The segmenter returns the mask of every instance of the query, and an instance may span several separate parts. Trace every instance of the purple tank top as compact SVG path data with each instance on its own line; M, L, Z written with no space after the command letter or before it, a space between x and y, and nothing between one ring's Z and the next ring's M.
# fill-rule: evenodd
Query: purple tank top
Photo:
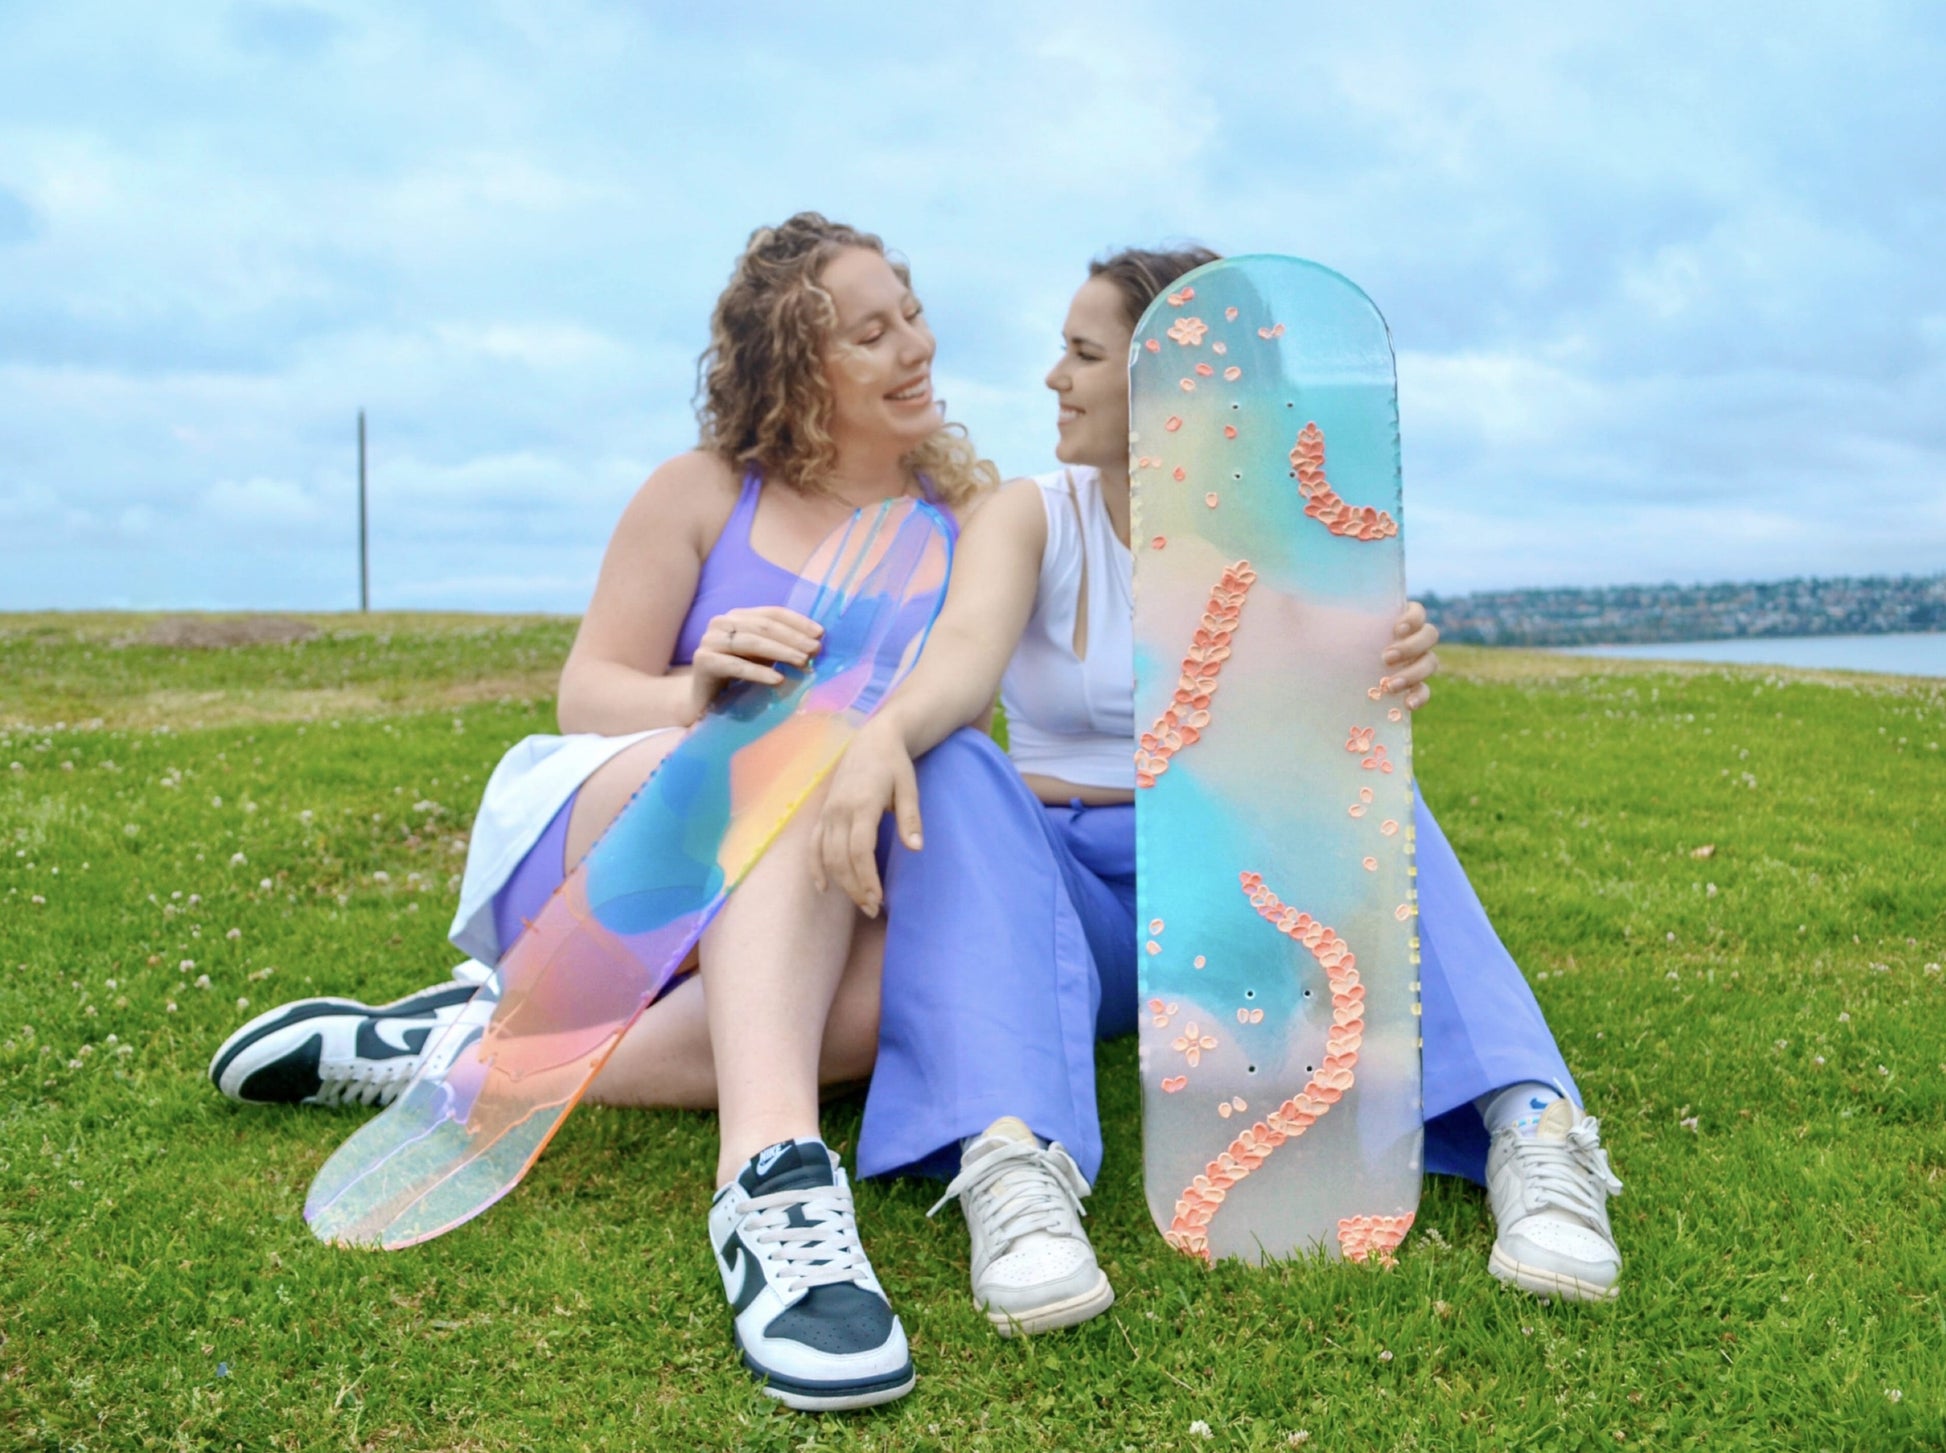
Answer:
M754 469L745 475L736 505L715 545L703 562L695 595L681 628L671 665L689 665L711 619L733 608L786 605L801 577L757 554L750 545L750 532L763 481ZM957 524L950 512L941 507L950 539L957 540ZM922 476L919 484L928 503L939 504L930 482Z

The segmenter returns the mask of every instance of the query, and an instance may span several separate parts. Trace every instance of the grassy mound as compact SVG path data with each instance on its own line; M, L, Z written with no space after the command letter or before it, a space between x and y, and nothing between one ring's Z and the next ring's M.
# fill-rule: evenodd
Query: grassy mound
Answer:
M1112 1313L1075 1332L1001 1342L969 1304L957 1213L926 1221L931 1185L867 1185L859 1198L869 1246L914 1342L918 1391L878 1415L807 1420L760 1399L736 1367L704 1230L714 1125L698 1114L581 1110L519 1191L480 1220L414 1252L366 1256L318 1246L300 1220L304 1187L353 1122L343 1114L236 1107L202 1078L213 1046L247 1014L307 992L387 998L442 976L454 957L443 941L476 795L507 744L553 725L549 693L573 623L499 618L314 617L315 632L155 631L153 617L12 617L0 619L0 1437L7 1448L1466 1448L1935 1446L1946 1421L1946 917L1946 693L1941 684L1456 651L1417 732L1420 780L1504 938L1528 971L1628 1190L1612 1207L1628 1267L1614 1307L1546 1307L1489 1279L1490 1220L1475 1188L1436 1179L1394 1270L1316 1263L1205 1271L1164 1247L1142 1205L1133 1043L1101 1052L1108 1155L1090 1226L1120 1297ZM858 1102L830 1106L826 1134L840 1148L856 1139Z

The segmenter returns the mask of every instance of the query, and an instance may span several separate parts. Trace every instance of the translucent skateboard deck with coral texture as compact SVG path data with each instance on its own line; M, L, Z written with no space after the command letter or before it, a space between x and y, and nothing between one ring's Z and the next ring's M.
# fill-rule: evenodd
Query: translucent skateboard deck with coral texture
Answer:
M636 1017L665 988L730 892L832 766L863 721L914 662L943 596L952 550L943 519L930 506L902 499L858 514L816 553L789 605L826 627L821 648L806 674L785 668L785 688L734 683L655 771L510 948L466 1013L432 1046L420 1071L393 1106L358 1130L322 1167L307 1197L305 1216L319 1239L395 1249L432 1238L478 1214L517 1185Z
M1316 1252L1388 1258L1417 1211L1422 1140L1409 720L1382 686L1382 656L1404 601L1397 404L1390 336L1371 300L1339 274L1292 257L1250 256L1213 263L1188 275L1143 315L1130 356L1136 641L1138 912L1143 933L1141 1038L1146 1186L1151 1211L1172 1246L1207 1260Z

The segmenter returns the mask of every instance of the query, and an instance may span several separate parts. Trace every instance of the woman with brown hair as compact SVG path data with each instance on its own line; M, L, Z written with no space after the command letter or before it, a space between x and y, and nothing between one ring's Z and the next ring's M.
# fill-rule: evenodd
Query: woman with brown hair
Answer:
M881 889L870 847L888 811L905 836L931 840L934 805L912 768L998 690L1007 713L1013 757L1050 825L1048 859L1038 876L1059 881L1078 908L1101 902L1092 967L1100 986L1105 1034L1135 1028L1137 935L1133 899L1135 794L1128 353L1140 316L1160 293L1218 254L1192 249L1119 251L1092 264L1063 324L1063 354L1045 380L1057 397L1058 471L1008 483L967 526L945 603L919 665L855 739L833 775L819 827L819 867L863 905L877 903ZM1488 1263L1494 1275L1543 1296L1600 1301L1615 1296L1621 1267L1605 1204L1620 1188L1533 993L1501 943L1423 798L1416 805L1426 1168L1485 1183L1499 1231ZM882 1043L906 1026L948 1023L941 1001L964 1018L963 993L903 955L886 957ZM1407 709L1426 702L1437 633L1410 604L1380 667ZM980 1174L970 1163L955 1190L976 1191ZM976 1227L976 1296L980 1207L968 1196L965 1210Z
M657 467L623 511L559 684L560 736L528 738L494 772L475 822L453 940L489 964L497 959L727 682L782 683L779 665L805 666L819 649L819 626L786 607L803 562L856 510L914 493L955 512L998 485L998 475L942 417L930 385L935 344L905 270L873 236L806 212L753 234L715 308L700 374L700 446ZM593 1087L595 1097L639 1102L645 1082L658 1103L716 1104L720 1144L709 1227L744 1363L771 1395L799 1408L862 1407L901 1396L914 1382L905 1338L859 1242L846 1174L818 1136L819 1082L860 1079L870 1071L885 921L812 884L809 853L815 798L759 860L700 941L697 975L678 982L624 1040ZM243 1026L217 1052L210 1075L224 1093L246 1100L388 1103L409 1078L430 1035L461 1010L473 987L459 982L377 1008L325 999L284 1006ZM941 858L937 874L967 870Z

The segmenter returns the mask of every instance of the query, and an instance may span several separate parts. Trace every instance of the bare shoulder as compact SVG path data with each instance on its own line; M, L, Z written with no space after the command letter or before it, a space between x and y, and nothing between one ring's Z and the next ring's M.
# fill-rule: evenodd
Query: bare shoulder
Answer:
M714 453L692 449L661 463L638 489L625 510L617 533L653 532L662 536L676 535L695 543L703 554L717 538L735 505L741 482L733 467Z
M1036 553L1045 546L1046 521L1039 482L1030 477L1011 479L983 496L978 509L968 516L968 530L977 526L982 535L1002 534L1031 543Z

